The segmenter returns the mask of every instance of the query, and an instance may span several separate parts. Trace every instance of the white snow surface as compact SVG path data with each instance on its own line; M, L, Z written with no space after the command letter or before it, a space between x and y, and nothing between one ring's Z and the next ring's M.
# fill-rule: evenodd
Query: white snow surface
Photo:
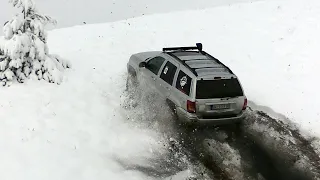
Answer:
M141 172L126 169L118 163L117 159L135 164L148 163L148 159L166 153L164 137L154 129L142 128L126 121L126 113L120 105L125 82L126 63L132 53L151 50L161 50L162 47L171 46L193 45L197 42L202 42L205 50L227 64L239 77L245 89L248 98L258 104L269 106L287 116L313 134L320 135L319 107L320 101L318 80L320 64L318 47L320 38L319 34L320 4L317 0L283 0L243 4L200 10L148 16L111 23L81 26L49 32L49 50L71 61L73 68L65 72L62 84L57 85L31 80L24 84L14 84L8 88L0 88L0 117L1 121L0 152L0 179L59 179L63 180L78 179L154 179ZM185 174L186 170L178 174Z
M196 0L198 1L190 0L149 0L137 0L133 1L123 0L79 0L75 1L67 0L33 0L40 12L51 16L58 21L57 28L67 27L87 23L87 24L111 22L133 17L136 17L149 14L161 13L182 10L193 9L197 9L244 2L251 2L257 0ZM0 25L4 24L8 20L9 20L14 12L16 12L8 2L10 0L2 0L0 3ZM0 35L4 35L2 31L0 31ZM50 28L54 28L51 25Z

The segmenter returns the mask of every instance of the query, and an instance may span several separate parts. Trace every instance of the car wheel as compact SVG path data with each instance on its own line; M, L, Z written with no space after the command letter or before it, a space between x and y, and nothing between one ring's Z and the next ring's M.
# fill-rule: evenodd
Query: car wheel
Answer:
M140 94L138 88L138 81L136 77L131 74L128 74L126 82L126 86L125 91L127 95L129 103L131 107L135 107L140 103L138 103L140 98Z
M177 120L178 120L178 116L176 110L176 105L171 101L167 99L166 102L170 110L171 114L172 114L174 119Z
M131 75L133 74L128 74L126 84L126 91L132 90L132 89L137 87L137 80L136 76Z

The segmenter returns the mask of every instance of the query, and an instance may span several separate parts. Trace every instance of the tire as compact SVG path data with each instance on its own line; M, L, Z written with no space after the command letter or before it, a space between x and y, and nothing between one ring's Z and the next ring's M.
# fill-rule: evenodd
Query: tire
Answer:
M133 75L129 73L127 77L126 84L126 91L129 91L137 87L137 80L136 76Z
M174 119L177 120L178 120L178 116L176 110L176 106L171 100L167 99L166 102L172 114Z
M137 76L136 72L132 66L129 66L128 68L128 72L126 84L126 91L130 90L132 88L136 88L138 80L137 82Z
M171 101L167 99L166 102L168 106L173 113L175 113L175 107L176 107L174 103Z
M134 75L136 74L130 74L132 73L128 72L126 83L126 86L125 91L127 95L128 98L129 106L130 107L134 108L139 105L139 101L141 94L139 93L138 86L138 81L136 76Z

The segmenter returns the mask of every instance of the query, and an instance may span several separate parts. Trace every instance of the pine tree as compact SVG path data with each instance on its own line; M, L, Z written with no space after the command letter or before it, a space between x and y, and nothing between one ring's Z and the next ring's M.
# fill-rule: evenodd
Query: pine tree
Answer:
M4 86L9 84L13 81L17 81L23 83L27 78L32 77L36 78L40 80L43 79L49 82L60 84L62 81L62 74L63 70L70 67L69 63L57 55L50 55L47 43L47 34L44 27L48 24L56 24L56 21L51 18L51 17L39 14L35 6L34 0L10 0L14 7L20 10L21 13L16 14L10 21L6 22L3 29L4 33L4 37L0 38L0 83Z

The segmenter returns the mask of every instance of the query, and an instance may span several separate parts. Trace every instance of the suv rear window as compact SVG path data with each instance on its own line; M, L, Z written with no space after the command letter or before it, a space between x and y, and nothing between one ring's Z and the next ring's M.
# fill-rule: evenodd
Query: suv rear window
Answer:
M228 97L232 97L243 96L243 91L238 80L235 78L231 79L227 79L213 80L199 80L197 81L196 94L196 98L199 99L221 98Z

